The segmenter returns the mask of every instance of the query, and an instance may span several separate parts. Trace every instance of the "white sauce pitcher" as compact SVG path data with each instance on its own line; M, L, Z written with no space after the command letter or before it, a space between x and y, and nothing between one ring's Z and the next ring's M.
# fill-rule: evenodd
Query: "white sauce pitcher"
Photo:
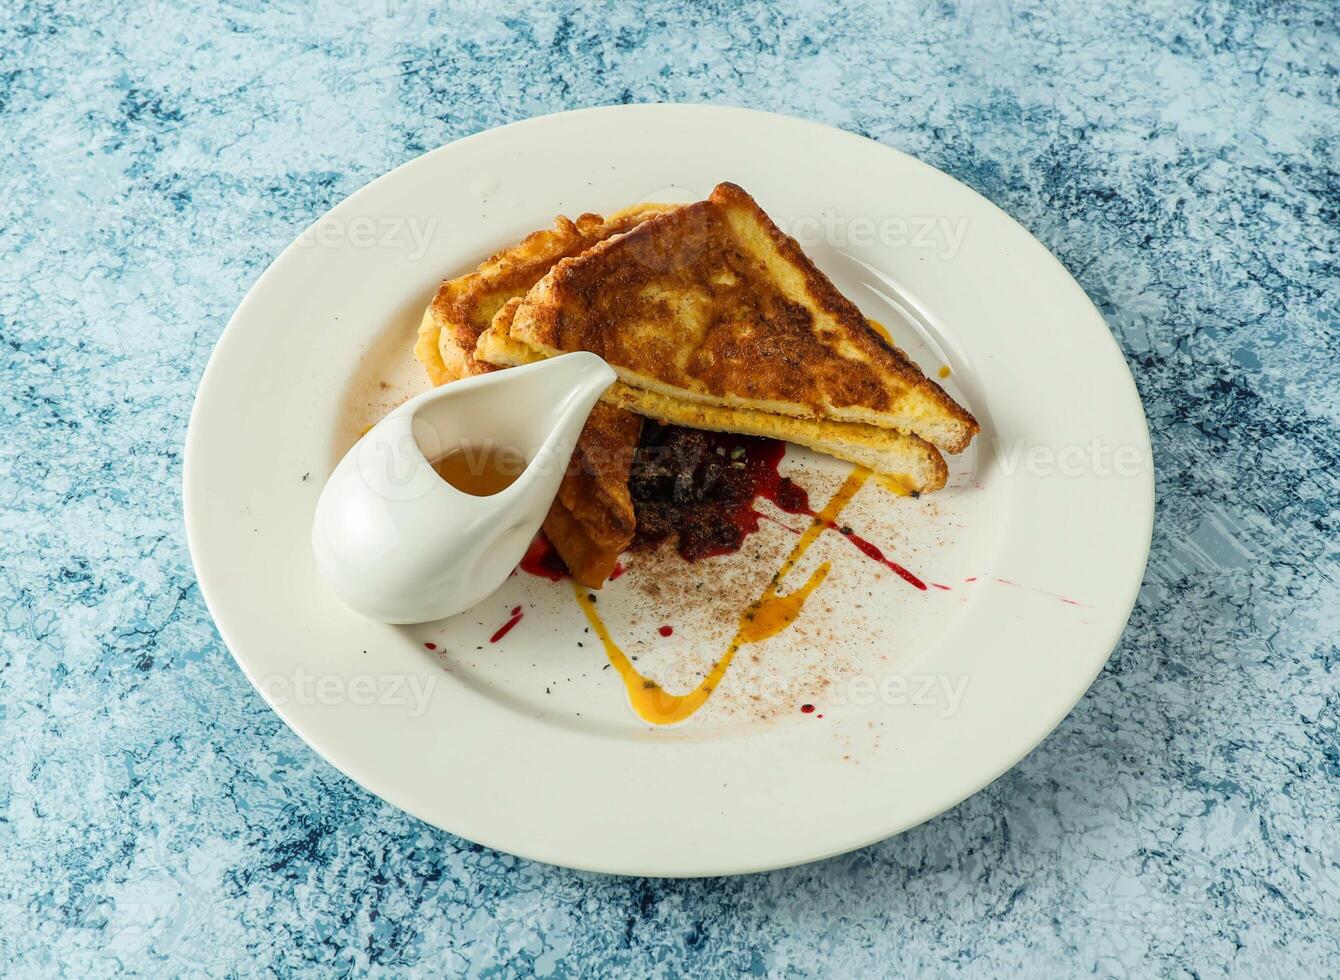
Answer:
M577 352L530 364L456 381L424 393L391 412L356 443L337 466L320 493L311 536L318 569L334 592L349 606L372 619L399 624L419 623L454 615L493 593L517 566L550 507L590 410L617 376L595 353ZM432 462L463 447L491 446L518 450L528 463L513 483L494 495L476 496L458 490L435 472Z

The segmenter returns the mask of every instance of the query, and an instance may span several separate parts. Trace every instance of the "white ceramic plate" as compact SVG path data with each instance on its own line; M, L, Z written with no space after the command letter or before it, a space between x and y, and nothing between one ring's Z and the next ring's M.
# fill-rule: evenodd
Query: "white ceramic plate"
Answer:
M436 826L507 852L578 868L654 876L752 872L833 855L902 831L953 805L1006 771L1060 722L1099 672L1125 625L1148 557L1153 501L1148 433L1132 379L1101 317L1062 266L1019 225L964 185L909 157L863 138L803 121L732 108L658 105L604 108L539 118L483 133L432 152L371 183L323 217L261 276L228 325L206 369L190 423L185 469L185 524L202 592L237 663L289 725L325 758L370 791ZM842 519L933 586L923 593L828 532L787 581L797 585L823 559L833 570L791 630L742 654L708 706L686 725L659 729L638 721L566 584L517 573L500 593L455 619L412 629L369 623L343 608L316 578L307 541L321 483L360 429L425 385L409 353L418 320L437 283L564 213L609 212L641 200L694 200L723 179L742 184L868 315L884 323L929 374L951 367L946 385L983 423L973 449L951 463L951 487L915 501L867 484ZM739 555L690 565L672 556L633 556L627 573L602 591L598 608L643 672L685 689L730 636L738 614L795 540L781 524L768 523ZM821 505L850 467L794 449L783 464ZM488 640L517 604L525 616L500 643Z

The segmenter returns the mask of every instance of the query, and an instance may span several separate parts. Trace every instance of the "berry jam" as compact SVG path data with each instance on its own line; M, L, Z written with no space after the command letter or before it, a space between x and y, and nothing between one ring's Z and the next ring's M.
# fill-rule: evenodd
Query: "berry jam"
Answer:
M710 432L648 422L644 426L642 439L633 462L629 484L638 525L631 549L649 550L674 537L677 552L688 561L737 552L748 535L758 530L761 515L753 507L754 498L763 497L787 513L812 515L806 491L777 471L785 450L784 441Z

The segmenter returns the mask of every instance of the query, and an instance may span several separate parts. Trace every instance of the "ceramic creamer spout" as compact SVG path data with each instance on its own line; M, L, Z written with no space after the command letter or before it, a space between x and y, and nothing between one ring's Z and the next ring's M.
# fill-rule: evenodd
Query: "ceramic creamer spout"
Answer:
M430 621L459 613L498 589L518 564L552 504L588 414L617 375L598 355L578 351L535 363L453 382L420 395L393 411L361 438L336 467L321 492L311 536L318 569L338 597L361 614L389 623L407 624ZM431 463L456 450L494 447L520 451L526 467L508 487L487 497L464 493L439 476Z

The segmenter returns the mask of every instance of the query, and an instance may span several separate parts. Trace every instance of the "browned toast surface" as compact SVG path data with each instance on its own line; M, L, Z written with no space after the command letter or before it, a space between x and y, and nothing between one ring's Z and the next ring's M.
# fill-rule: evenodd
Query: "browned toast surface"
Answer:
M924 493L942 489L949 474L942 455L921 437L867 424L819 418L798 418L747 408L726 406L685 399L616 381L602 397L603 402L661 422L701 429L785 440L855 463L892 478L908 490ZM502 309L491 327L481 335L476 352L478 358L500 366L523 364L544 358L545 354L510 337L513 316L520 301L512 300Z
M544 530L576 579L583 584L598 589L613 572L620 554L628 547L636 529L636 516L629 489L629 474L643 422L641 417L599 401L592 411L557 496L544 520Z
M559 260L526 295L511 323L509 337L543 355L581 349L594 351L614 366L627 386L677 399L786 416L856 422L911 433L953 453L963 450L978 429L975 419L897 349L872 330L861 313L738 186L721 183L706 200L657 214L577 255Z
M592 213L583 214L574 221L560 215L552 228L533 232L519 243L494 254L471 273L443 282L423 317L415 352L434 384L491 370L492 366L474 357L476 341L508 299L523 295L561 259L574 256L611 237L627 231L666 207L657 204L631 207L606 219Z

